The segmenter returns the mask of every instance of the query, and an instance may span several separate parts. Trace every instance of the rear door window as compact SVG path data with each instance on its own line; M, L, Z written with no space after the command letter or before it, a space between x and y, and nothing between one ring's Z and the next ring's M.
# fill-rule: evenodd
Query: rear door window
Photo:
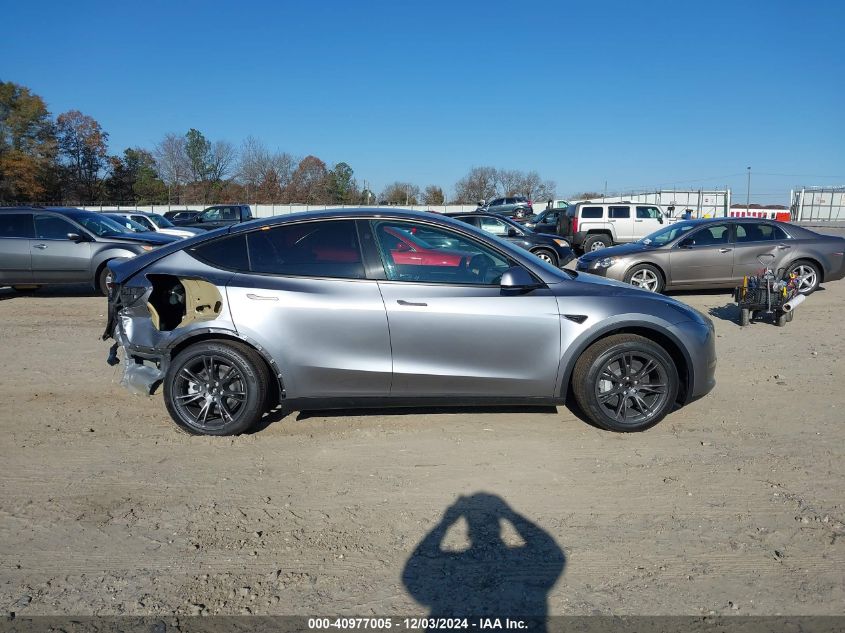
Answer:
M0 238L30 238L34 237L33 221L32 214L28 213L4 213L0 215Z
M353 220L330 220L269 227L247 233L247 240L251 272L289 276L304 276L361 279L366 277L361 257L357 231Z
M249 262L246 243L246 237L243 233L217 239L204 243L192 248L189 252L199 260L213 266L228 270L245 272L249 272Z
M609 209L609 217L612 219L630 219L630 207L626 206L610 206Z
M789 239L788 235L779 227L768 224L736 223L736 239L737 243L748 242L775 241Z
M581 211L581 217L584 219L599 219L603 218L603 207L583 207Z

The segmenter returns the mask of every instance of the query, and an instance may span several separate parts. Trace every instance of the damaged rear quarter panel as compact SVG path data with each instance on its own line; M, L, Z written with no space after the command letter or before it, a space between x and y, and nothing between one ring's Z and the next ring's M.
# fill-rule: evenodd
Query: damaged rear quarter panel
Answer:
M217 331L238 335L232 320L226 295L226 284L232 276L230 272L211 267L195 259L183 251L178 251L146 267L125 283L125 287L144 287L145 294L130 306L122 308L118 315L118 326L123 342L129 351L164 354L177 343L200 331ZM168 305L168 296L163 290L177 278L183 287L185 299L188 303L181 318L166 314L167 310L176 308ZM159 307L151 310L150 305Z

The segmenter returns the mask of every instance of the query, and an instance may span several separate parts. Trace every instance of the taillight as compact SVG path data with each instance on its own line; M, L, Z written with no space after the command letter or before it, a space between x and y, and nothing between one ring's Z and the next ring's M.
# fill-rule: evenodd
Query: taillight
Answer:
M577 234L578 226L578 218L577 216L573 216L571 226L572 224L572 231L571 229L573 236L576 232Z
M531 200L529 200L531 199L527 200L527 205L529 206L533 206L533 204Z

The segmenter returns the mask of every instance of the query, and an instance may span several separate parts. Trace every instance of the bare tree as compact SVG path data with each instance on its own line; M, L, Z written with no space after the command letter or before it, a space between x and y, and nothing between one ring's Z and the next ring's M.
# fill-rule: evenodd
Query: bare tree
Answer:
M154 148L153 153L159 175L168 188L168 202L172 202L172 194L175 193L177 203L181 202L181 190L188 180L189 169L184 136L169 132Z
M256 199L256 202L281 202L282 191L289 185L298 161L288 153L270 152L262 141L249 135L242 145L237 170L237 178L246 188L247 196Z
M445 197L443 191L440 187L433 185L429 185L425 190L423 194L423 203L427 205L443 205L445 202Z
M467 175L456 183L455 187L456 193L456 202L465 204L474 203L483 200L488 200L496 196L497 190L497 170L492 167L473 167Z
M416 205L420 196L420 187L411 183L397 181L386 186L381 195L381 199L391 204L404 205Z

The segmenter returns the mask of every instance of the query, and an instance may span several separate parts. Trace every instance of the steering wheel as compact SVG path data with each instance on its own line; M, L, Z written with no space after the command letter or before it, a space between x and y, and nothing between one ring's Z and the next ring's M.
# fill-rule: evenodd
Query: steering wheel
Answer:
M495 264L490 257L484 254L476 254L467 261L467 267L468 271L473 278L481 282L486 282L489 269Z

